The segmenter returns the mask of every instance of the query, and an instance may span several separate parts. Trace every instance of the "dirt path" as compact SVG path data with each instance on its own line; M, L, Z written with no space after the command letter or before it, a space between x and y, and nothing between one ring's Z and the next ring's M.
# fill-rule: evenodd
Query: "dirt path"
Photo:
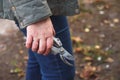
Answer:
M0 31L1 29L0 34L0 71L1 75L0 76L0 80L19 80L24 76L25 70L26 61L25 61L24 57L26 57L27 53L27 51L23 44L24 40L24 38L22 34L22 33L19 32L17 28L18 27L15 27L14 23L6 20L5 21L1 20L0 19L1 24L0 22ZM5 25L4 26L4 27L1 26Z
M120 4L119 6L120 1L116 0L98 0L98 2L93 2L92 4L88 4L84 5L84 9L82 13L81 11L81 15L77 16L77 19L76 16L73 18L71 20L72 35L76 36L80 36L81 39L83 39L85 45L96 46L94 45L98 45L103 49L101 50L107 51L111 51L112 55L111 53L109 56L113 62L107 63L102 63L98 61L95 63L90 61L92 64L93 68L98 68L99 66L100 71L98 71L98 72L93 74L95 76L96 74L96 78L91 78L89 74L90 74L90 72L86 73L84 77L82 75L82 80L84 80L86 76L87 77L89 78L86 80L120 80L119 74L120 72L120 63L119 65L120 59L120 39L120 33L119 35L120 29L120 12L120 8L119 10ZM89 61L87 62L83 61L83 59L87 56L84 56L80 54L75 54L76 60L77 71L77 79L79 80L81 79L81 75L79 74L78 73L84 74L80 72L83 71L83 66L81 69L80 65L83 64L87 64ZM96 65L98 66L95 66L97 62L98 63L101 63ZM95 61L94 59L93 61ZM99 60L99 57L98 58ZM84 67L85 69L85 66Z

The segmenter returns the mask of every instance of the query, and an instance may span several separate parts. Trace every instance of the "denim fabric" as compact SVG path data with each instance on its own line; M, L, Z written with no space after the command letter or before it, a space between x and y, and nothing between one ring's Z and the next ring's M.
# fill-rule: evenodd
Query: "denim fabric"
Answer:
M44 56L31 51L29 48L29 58L27 67L26 76L26 80L74 80L75 71L75 67L74 66L72 67L67 65L60 59L59 55L54 56L56 55L49 54L48 56ZM61 42L62 40L63 46L66 50L72 54L72 48L70 36L69 29L66 17L64 16L51 16L51 18L54 28L56 32L56 37L60 38ZM26 29L22 29L21 31L26 35ZM75 63L73 62L72 62L73 64Z

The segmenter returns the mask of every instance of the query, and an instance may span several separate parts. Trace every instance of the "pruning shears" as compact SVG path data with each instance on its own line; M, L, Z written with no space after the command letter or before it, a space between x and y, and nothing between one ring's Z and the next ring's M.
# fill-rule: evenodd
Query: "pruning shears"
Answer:
M60 57L62 61L66 64L70 66L73 66L73 64L68 61L74 61L74 59L73 55L70 54L67 50L63 48L62 43L59 38L55 38L54 36L53 41L54 41L51 51L51 53L55 55L59 54Z

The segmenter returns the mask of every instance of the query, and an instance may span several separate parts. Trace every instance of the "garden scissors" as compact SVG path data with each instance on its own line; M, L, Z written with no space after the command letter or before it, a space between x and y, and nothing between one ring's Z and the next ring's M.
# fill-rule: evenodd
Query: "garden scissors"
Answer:
M74 59L73 55L71 55L68 51L64 49L61 42L59 38L55 38L54 36L53 41L54 41L51 51L51 53L55 55L59 54L60 57L62 61L66 64L70 66L73 66L73 64L68 61L74 61Z

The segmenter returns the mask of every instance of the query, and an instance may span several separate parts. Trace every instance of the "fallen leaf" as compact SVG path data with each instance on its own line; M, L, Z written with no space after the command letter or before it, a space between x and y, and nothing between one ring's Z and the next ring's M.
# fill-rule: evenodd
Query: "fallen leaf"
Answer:
M115 27L115 24L113 23L108 24L111 26L109 27Z
M118 18L114 18L113 21L115 23L119 23L119 19Z
M114 62L114 59L113 59L109 57L109 58L106 59L105 62L112 63Z
M99 11L100 16L101 15L105 14L105 11Z
M106 9L109 9L110 7L109 3L108 5L107 3L105 6Z
M19 53L22 54L25 52L22 50L20 50Z
M90 29L91 27L92 29L92 25L88 24L85 26Z
M95 45L95 49L100 49L100 45Z
M84 32L85 31L86 32L90 32L90 29L89 28L85 28Z
M97 69L95 66L87 65L86 65L80 74L80 77L86 80L88 80L91 76L95 75L95 73Z
M22 72L22 69L18 68L17 68L13 70L15 71L13 72L17 73Z
M77 42L78 43L79 42L80 43L84 42L82 41L84 40L79 37L71 37L71 38L73 42Z
M96 7L100 10L103 10L105 6L101 5L100 5Z
M105 25L106 24L109 24L111 22L108 20L104 20Z
M24 72L19 73L17 74L19 78L20 77L24 77L25 76Z
M77 53L83 52L83 49L79 47L78 48L74 48L74 52Z
M94 59L88 56L83 59L86 61L92 61Z

